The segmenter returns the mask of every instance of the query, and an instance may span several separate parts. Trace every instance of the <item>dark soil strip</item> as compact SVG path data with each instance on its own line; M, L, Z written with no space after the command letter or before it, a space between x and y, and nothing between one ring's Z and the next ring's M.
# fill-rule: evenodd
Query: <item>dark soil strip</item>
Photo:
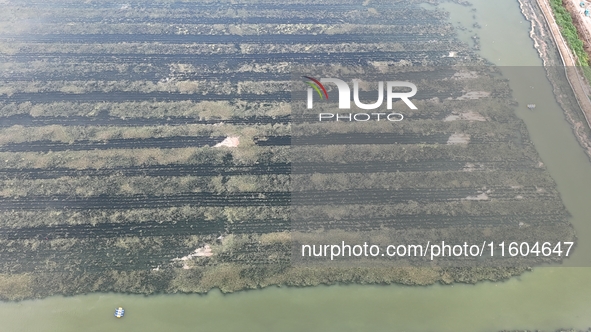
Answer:
M103 80L108 81L119 80L123 81L144 80L157 82L171 75L169 66L171 61L181 61L196 67L195 72L181 73L174 73L174 77L178 79L225 81L235 82L244 81L287 81L291 79L290 73L278 73L271 71L262 73L237 71L241 66L261 64L266 65L288 62L293 65L305 66L337 63L356 65L368 65L369 61L404 59L418 64L425 58L437 58L440 65L445 65L448 49L458 49L451 44L441 44L442 50L436 51L364 52L329 53L327 52L307 53L243 54L238 53L222 54L143 54L125 53L121 54L69 53L27 53L0 57L3 61L15 63L26 63L43 59L48 67L45 72L40 70L31 74L0 72L0 77L7 81L63 81ZM396 78L407 81L421 79L421 73L399 73ZM435 79L446 74L447 71L440 70L436 73L424 73L432 75L429 79ZM127 68L121 71L111 69L114 64L124 64ZM146 63L152 64L151 68L146 68ZM104 64L105 69L96 68ZM140 66L142 70L133 70ZM94 65L85 66L86 62Z
M65 225L38 227L15 229L0 229L0 238L11 240L34 239L45 239L49 240L57 238L111 238L131 236L157 236L180 235L200 235L224 233L224 221L211 221L181 221L174 223L159 223L154 221L150 222L136 223L113 223L93 225L86 224L82 225Z
M295 138L291 136L274 136L255 138L255 143L260 146L287 146L332 145L354 145L369 144L373 145L378 144L446 144L451 134L435 134L431 135L411 134L373 133L355 133L351 134L333 134L329 135L301 136ZM519 137L508 137L492 139L471 136L468 144L480 144L511 141L520 144Z
M175 78L181 80L203 80L220 81L236 83L242 81L287 81L291 79L289 73L276 72L272 69L263 73L238 71L242 66L270 65L288 62L293 66L329 65L335 63L354 66L371 66L370 61L393 61L402 60L409 61L418 66L427 58L436 59L437 64L442 67L454 65L453 58L447 57L449 50L456 50L458 46L451 44L442 44L439 51L414 50L395 52L353 52L337 53L331 52L256 54L241 54L237 53L223 54L123 54L55 53L32 53L0 56L1 61L24 64L42 59L46 62L47 71L28 72L25 68L25 73L18 71L14 72L0 72L0 78L8 82L17 81L82 81L86 80L109 81L143 81L158 82L171 76L170 62L181 62L195 66L195 72L174 73ZM400 80L414 81L426 78L432 80L446 75L447 71L440 70L436 73L399 73L396 78ZM114 70L112 65L122 65L119 70ZM145 66L149 63L150 67Z
M214 11L218 10L243 9L254 11L258 9L263 10L271 10L292 11L316 13L325 11L330 12L342 10L367 10L367 8L357 1L351 1L349 0L334 4L328 3L316 4L307 2L285 3L280 4L268 3L258 3L254 2L246 3L208 2L148 2L132 3L127 10L155 8L154 9L176 10L180 9L187 10ZM106 1L99 6L98 3L69 1L57 2L58 3L31 0L19 1L22 6L28 6L36 8L49 8L72 9L76 8L90 10L115 10L125 12L120 1ZM389 2L377 2L372 4L372 8L388 10L392 10L392 4ZM418 10L415 4L411 3L401 2L396 4L396 8L400 10L407 9Z
M356 34L319 34L315 35L307 34L245 35L186 35L164 34L47 34L43 35L39 34L0 35L0 41L5 40L20 42L53 43L125 43L209 43L213 44L232 43L270 43L293 44L303 43L314 44L333 43L337 44L350 43L394 42L407 41L425 42L442 39L441 34L425 34L419 35L411 33L401 34L370 34L366 35Z
M141 237L178 235L186 236L195 235L253 233L259 234L286 231L291 229L305 231L321 227L333 229L362 230L371 230L378 229L384 226L397 229L420 228L439 228L463 225L481 226L500 225L517 225L521 222L531 225L542 224L548 225L563 221L566 216L559 214L545 214L541 215L483 215L454 216L438 215L400 215L389 218L341 219L336 223L328 223L324 220L300 220L292 221L284 219L249 220L232 223L222 220L204 220L180 221L173 223L161 223L153 221L138 223L106 223L95 225L64 225L18 228L0 228L0 239L9 240L23 240L28 239L49 240L59 238L110 238L134 236Z
M146 81L157 83L164 79L168 78L170 74L169 68L164 68L164 65L161 67L152 66L151 70L139 71L134 71L132 67L126 71L103 70L89 71L82 73L76 73L76 69L62 66L63 71L47 73L42 72L27 74L20 74L0 73L0 78L7 82L36 80L34 81L83 81L87 80L106 81ZM221 73L215 70L208 71L210 72L188 73L175 73L174 76L176 80L196 80L219 81L235 83L246 81L289 81L292 77L288 74L260 73L245 72L241 73ZM86 62L90 62L93 60L77 59L68 59L78 61L82 67ZM114 63L129 62L118 57L112 59ZM58 62L48 62L47 66L60 66ZM153 61L157 58L149 57L152 63L161 61ZM146 56L143 57L137 61L145 61ZM193 62L196 56L191 56Z
M10 143L0 146L0 152L28 152L73 151L118 149L133 149L156 148L164 149L194 147L212 146L223 141L227 137L185 136L174 136L170 137L114 139L103 141L77 140L72 143L65 143L46 140L16 143ZM292 136L277 136L254 138L257 146L283 146L338 145L361 145L366 144L370 145L383 144L446 144L450 134L437 134L431 135L378 133L380 134L336 134L328 136L315 136L301 137L292 140ZM470 143L485 144L483 143L503 142L508 140L496 140L471 138Z
M336 4L325 3L319 4L310 3L306 2L273 4L274 3L235 3L213 2L200 3L198 2L145 2L132 4L127 10L149 9L180 10L195 10L211 12L218 10L243 9L252 11L261 10L271 10L309 12L311 16L317 13L350 10L362 10L366 11L367 7L358 2L352 1L343 1L342 3ZM39 8L47 8L53 10L57 8L69 9L106 10L110 9L125 12L121 2L113 2L101 3L99 7L96 3L74 2L68 1L58 2L28 1L23 1L24 5ZM411 3L401 2L396 4L396 9L402 10L406 7L411 13L416 11L415 4ZM392 3L372 3L372 8L388 10L392 10Z
M106 114L102 114L97 116L79 116L57 117L45 117L47 116L34 117L28 114L19 114L6 117L0 117L0 127L10 127L16 125L28 127L35 127L52 125L71 126L112 126L129 127L152 126L178 126L192 124L217 124L221 123L238 125L257 124L288 124L291 120L291 116L281 116L273 117L265 116L240 118L204 120L192 117L176 117L154 118L125 118L110 116Z
M0 102L22 102L41 103L56 102L60 101L65 102L111 102L134 101L182 101L186 100L195 101L213 101L236 100L259 101L277 102L282 101L289 101L292 95L288 92L280 92L269 94L188 94L161 92L142 93L138 92L111 92L107 93L101 92L93 92L80 94L76 94L57 92L46 92L44 93L15 93L8 97L4 96L0 97Z
M271 17L259 16L237 17L140 17L142 23L192 24L344 24L367 24L368 17L339 17L332 13L324 11L325 17ZM387 14L387 18L381 17L372 17L371 19L373 24L408 27L418 25L418 18L402 18L393 11L389 12L393 14ZM123 24L136 23L138 18L133 17L129 18L123 16L114 18L100 17L90 18L92 19L80 18L73 19L70 17L67 18L68 22L116 24ZM442 23L440 19L432 18L428 19L420 18L420 25L438 25ZM45 22L62 24L66 18L63 17L59 18L51 18ZM349 14L346 12L341 12L335 14Z
M175 207L188 205L195 206L285 206L289 205L291 193L287 192L276 192L262 193L256 192L244 193L219 194L207 192L203 193L190 193L162 196L148 195L114 196L105 195L86 197L74 197L62 195L57 195L52 197L42 196L33 196L24 198L0 200L0 209L8 210L12 209L19 210L67 209L122 209Z
M195 147L212 146L223 141L226 137L185 136L176 136L174 137L146 138L140 139L112 139L104 142L96 141L80 140L70 144L51 141L39 141L7 144L0 147L0 151L5 152L38 152L61 151L75 151L94 150L119 149L162 148L160 149L174 148Z
M116 175L121 176L148 176L152 177L163 176L227 176L250 175L291 174L304 174L321 173L325 174L342 173L408 172L447 171L459 171L465 168L466 162L458 161L424 161L422 162L363 162L338 164L324 163L303 163L299 162L293 165L289 163L281 163L246 165L234 165L204 164L195 165L179 164L92 169L55 168L47 169L36 168L22 169L0 169L0 179L9 179L13 178L26 179L51 179L63 177L75 177L90 176L95 177ZM470 171L482 171L501 170L506 171L529 170L544 170L535 166L530 160L510 162L471 162L474 166Z
M235 117L228 119L212 119L206 120L193 117L136 117L124 118L113 116L109 116L107 111L95 116L39 116L35 117L28 114L17 114L4 117L0 117L0 128L5 128L17 125L27 127L37 127L53 125L68 126L107 126L130 127L157 126L179 126L193 124L203 124L207 125L216 124L248 125L265 124L288 124L292 123L292 119L290 115L278 116L273 117L266 116ZM405 120L441 120L452 113L442 112L431 114L422 113L405 115ZM318 122L318 116L314 115L307 115L297 117L298 123L311 123ZM375 117L369 121L376 121Z
M119 176L148 176L152 177L185 176L226 176L249 175L291 174L291 165L288 163L274 163L276 164L258 165L230 165L226 166L222 165L207 164L193 165L182 164L164 165L125 167L102 169L78 169L64 168L42 169L38 168L26 169L0 169L0 179L16 178L27 179L50 179L64 177L74 177L89 176L96 177L116 175Z
M78 238L111 238L133 236L142 237L180 235L184 236L229 233L264 233L284 231L290 229L290 221L282 219L270 219L268 220L254 220L244 221L235 224L220 220L179 221L174 223L161 223L154 221L138 223L107 223L95 225L64 225L24 228L0 228L0 239L14 240L33 239ZM251 230L249 225L255 226Z
M28 196L24 198L10 199L0 199L0 210L6 210L80 209L120 209L176 207L185 205L198 206L287 206L291 204L304 205L378 204L387 204L412 201L429 202L446 201L463 199L469 196L476 196L482 192L478 189L469 188L449 189L420 189L383 190L365 189L342 191L310 191L293 193L289 192L246 192L222 194L206 192L156 196L152 195L111 196L107 195L84 197L75 197L63 195L48 196ZM533 198L540 200L556 197L550 193L539 193L534 186L516 190L503 188L496 189L490 196L500 200L506 199L513 200L516 195L521 195L525 199Z
M293 100L305 101L305 91L294 92L293 97L291 91L283 91L268 93L254 94L245 94L231 93L223 94L209 93L205 94L197 93L189 94L185 93L157 92L141 93L143 92L120 92L93 92L79 93L47 92L29 93L21 92L12 94L9 96L0 96L0 102L9 103L17 103L28 102L36 104L42 103L61 102L99 102L162 101L231 101L286 102ZM442 99L459 97L464 93L461 91L448 91L422 90L412 99L419 100L428 100L436 97ZM376 92L360 92L360 100L375 100Z
M423 228L442 228L458 226L494 226L507 225L518 226L520 222L530 225L547 225L565 221L568 216L563 214L515 215L460 215L456 216L440 215L429 215L422 214L418 215L397 215L387 219L381 218L345 219L339 219L338 221L328 222L325 220L292 220L292 230L303 231L310 231L316 229L338 229L354 231L367 231L380 229L384 227L396 229Z
M122 63L142 65L148 62L154 64L161 65L169 72L168 61L181 60L187 63L202 67L207 64L209 68L202 68L208 71L198 74L205 75L212 70L212 65L223 62L226 68L232 65L248 63L253 64L259 63L268 64L287 61L298 64L307 65L331 62L332 63L355 59L363 58L365 62L369 61L402 59L409 60L428 57L437 58L448 55L448 49L433 51L418 50L414 51L397 51L381 52L377 51L332 53L326 52L304 53L287 52L275 53L261 53L243 54L239 53L219 54L195 54L177 53L173 54L147 53L61 53L57 52L49 53L18 53L11 55L2 55L0 58L7 62L28 62L42 59L59 63L70 64L73 59L79 62L88 62L113 64ZM216 78L221 79L226 72L221 69ZM154 60L166 61L166 63L158 63ZM403 79L404 76L397 76L397 79ZM252 75L260 73L246 72ZM413 75L411 74L400 73L400 75ZM125 80L131 80L128 76ZM237 71L236 75L241 74Z
M445 144L449 138L448 134L427 135L411 134L395 134L383 133L379 134L367 133L356 133L354 134L345 134L319 135L293 138L292 136L279 136L263 137L255 139L255 143L260 146L287 146L291 145L295 146L314 145L338 145L377 144Z

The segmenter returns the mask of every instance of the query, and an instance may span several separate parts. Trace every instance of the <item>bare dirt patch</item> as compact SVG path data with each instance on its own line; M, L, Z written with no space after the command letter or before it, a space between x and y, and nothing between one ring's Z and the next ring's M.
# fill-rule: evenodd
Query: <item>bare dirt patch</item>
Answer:
M469 79L474 79L478 77L478 73L474 71L462 71L455 73L452 77L452 79L460 80ZM455 53L454 52L450 52L450 57L451 55L451 53Z
M478 113L473 111L468 111L466 112L453 112L448 116L444 119L445 122L461 120L466 121L488 121L485 117Z
M448 138L447 145L466 144L468 144L470 141L470 135L466 134L458 133L454 133Z
M482 91L470 91L459 97L454 100L474 100L482 98L485 98L490 96L490 92ZM447 98L451 100L453 99L451 98Z
M213 146L216 147L238 147L238 146L240 142L239 137L235 136L236 137L228 137L221 142Z

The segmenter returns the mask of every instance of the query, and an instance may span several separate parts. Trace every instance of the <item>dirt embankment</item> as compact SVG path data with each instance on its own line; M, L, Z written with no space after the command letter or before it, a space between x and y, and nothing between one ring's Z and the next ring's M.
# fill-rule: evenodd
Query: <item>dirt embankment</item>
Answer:
M557 100L562 108L566 118L571 125L577 139L587 154L591 159L591 102L587 96L591 95L589 86L582 74L576 66L577 63L573 54L563 37L555 20L548 0L519 0L522 12L532 25L530 36L534 41L534 45L542 58L549 79L552 83ZM586 32L591 34L591 24ZM572 0L565 0L572 3Z

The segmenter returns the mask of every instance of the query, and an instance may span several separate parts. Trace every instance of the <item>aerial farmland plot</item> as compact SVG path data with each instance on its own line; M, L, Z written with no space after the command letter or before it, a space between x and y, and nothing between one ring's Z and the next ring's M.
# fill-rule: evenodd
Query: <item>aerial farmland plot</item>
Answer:
M3 3L0 21L0 299L18 299L100 291L143 293L206 292L215 287L227 292L277 285L305 286L340 283L400 283L413 285L507 279L547 260L542 259L501 266L441 266L411 262L402 266L347 263L333 266L295 261L301 241L364 241L371 236L383 242L412 241L443 236L460 241L462 232L477 240L485 236L498 242L510 235L526 240L571 241L576 237L555 184L533 146L524 123L515 115L511 89L499 71L454 35L445 12L418 5L415 1L385 2L332 1L276 3L271 1L193 2L152 1L131 3L58 1L40 2ZM292 96L307 89L295 74L296 68L367 68L396 73L396 81L412 81L420 91L411 99L418 109L410 111L401 100L393 108L405 116L403 121L319 122L317 114L307 113ZM360 95L375 100L370 88Z

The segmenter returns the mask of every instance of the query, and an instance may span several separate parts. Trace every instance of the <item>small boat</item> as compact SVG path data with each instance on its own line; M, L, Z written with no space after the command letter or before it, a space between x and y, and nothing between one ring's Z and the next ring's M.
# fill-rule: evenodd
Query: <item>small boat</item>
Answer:
M121 307L119 307L119 308L115 310L114 316L118 318L122 318L124 316L125 310Z
M533 109L537 106L534 104L529 104L526 106L530 109Z

